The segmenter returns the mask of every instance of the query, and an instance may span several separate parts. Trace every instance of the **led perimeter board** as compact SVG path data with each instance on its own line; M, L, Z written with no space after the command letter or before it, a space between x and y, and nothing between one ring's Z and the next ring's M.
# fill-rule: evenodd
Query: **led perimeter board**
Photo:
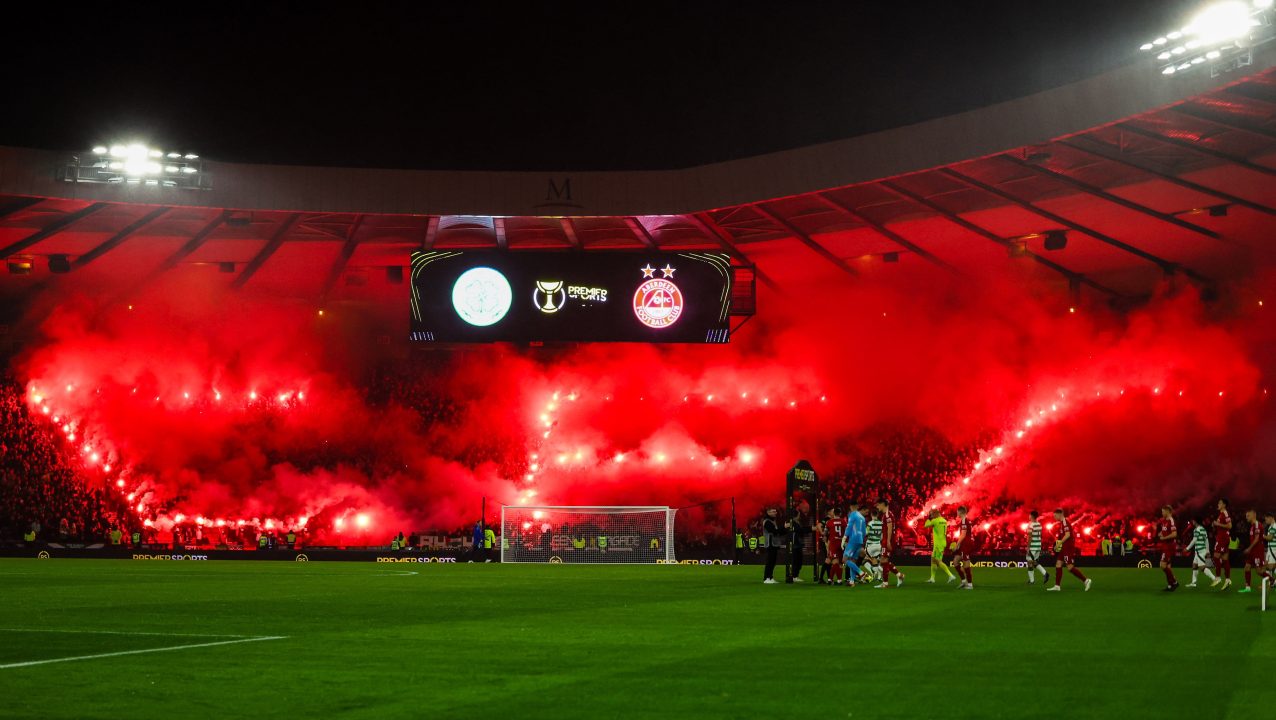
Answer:
M502 342L556 342L727 343L733 278L730 257L720 252L599 252L595 253L455 251L415 251L411 259L411 338L415 341L465 343Z

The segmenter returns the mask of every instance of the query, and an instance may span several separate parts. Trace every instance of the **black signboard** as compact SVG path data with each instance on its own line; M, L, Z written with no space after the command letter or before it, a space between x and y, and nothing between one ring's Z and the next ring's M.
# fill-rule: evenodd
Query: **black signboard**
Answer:
M726 343L733 281L730 257L719 252L506 252L418 251L412 254L411 295L411 339L426 342L478 342L611 341L653 343Z

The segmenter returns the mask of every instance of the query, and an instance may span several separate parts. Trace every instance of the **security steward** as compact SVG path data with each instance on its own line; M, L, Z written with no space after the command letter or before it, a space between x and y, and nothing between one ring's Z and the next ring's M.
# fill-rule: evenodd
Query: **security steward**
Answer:
M778 517L778 509L770 506L766 511L763 525L766 554L766 561L764 571L764 584L778 584L774 577L774 572L780 548L785 546L788 540L790 524L786 522L781 522Z

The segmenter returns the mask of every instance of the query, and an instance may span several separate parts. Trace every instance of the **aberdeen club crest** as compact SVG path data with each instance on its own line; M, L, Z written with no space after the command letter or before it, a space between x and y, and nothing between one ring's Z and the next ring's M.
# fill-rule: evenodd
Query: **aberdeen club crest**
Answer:
M678 320L684 309L684 301L682 293L672 279L675 269L667 265L661 271L664 277L655 279L654 274L657 270L648 265L641 269L645 277L650 278L642 283L634 294L633 309L638 320L645 325L654 329L661 329L671 326Z

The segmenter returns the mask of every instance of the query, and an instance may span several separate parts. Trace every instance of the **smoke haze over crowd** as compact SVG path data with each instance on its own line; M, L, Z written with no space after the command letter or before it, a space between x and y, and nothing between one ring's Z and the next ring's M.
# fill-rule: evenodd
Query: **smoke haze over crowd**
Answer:
M1204 304L1190 287L1167 293L1126 314L1086 306L1073 313L1013 285L928 277L886 286L871 280L835 288L812 287L760 299L760 315L726 346L585 345L554 349L483 346L387 359L374 341L378 323L353 310L327 312L219 289L187 288L173 304L141 299L130 309L76 296L59 304L14 364L34 409L47 406L95 476L129 494L140 514L161 526L179 513L232 522L257 518L287 525L304 523L321 538L359 533L358 515L370 518L368 533L457 526L477 519L482 496L493 503L686 505L736 495L745 513L780 499L783 473L800 457L825 473L844 465L857 438L872 427L895 424L926 427L965 447L992 432L1000 443L980 449L981 464L955 476L945 502L1099 505L1144 513L1166 501L1198 501L1221 492L1257 500L1276 467L1276 434L1267 397L1272 325L1256 298ZM397 316L387 324L396 341L405 334Z

